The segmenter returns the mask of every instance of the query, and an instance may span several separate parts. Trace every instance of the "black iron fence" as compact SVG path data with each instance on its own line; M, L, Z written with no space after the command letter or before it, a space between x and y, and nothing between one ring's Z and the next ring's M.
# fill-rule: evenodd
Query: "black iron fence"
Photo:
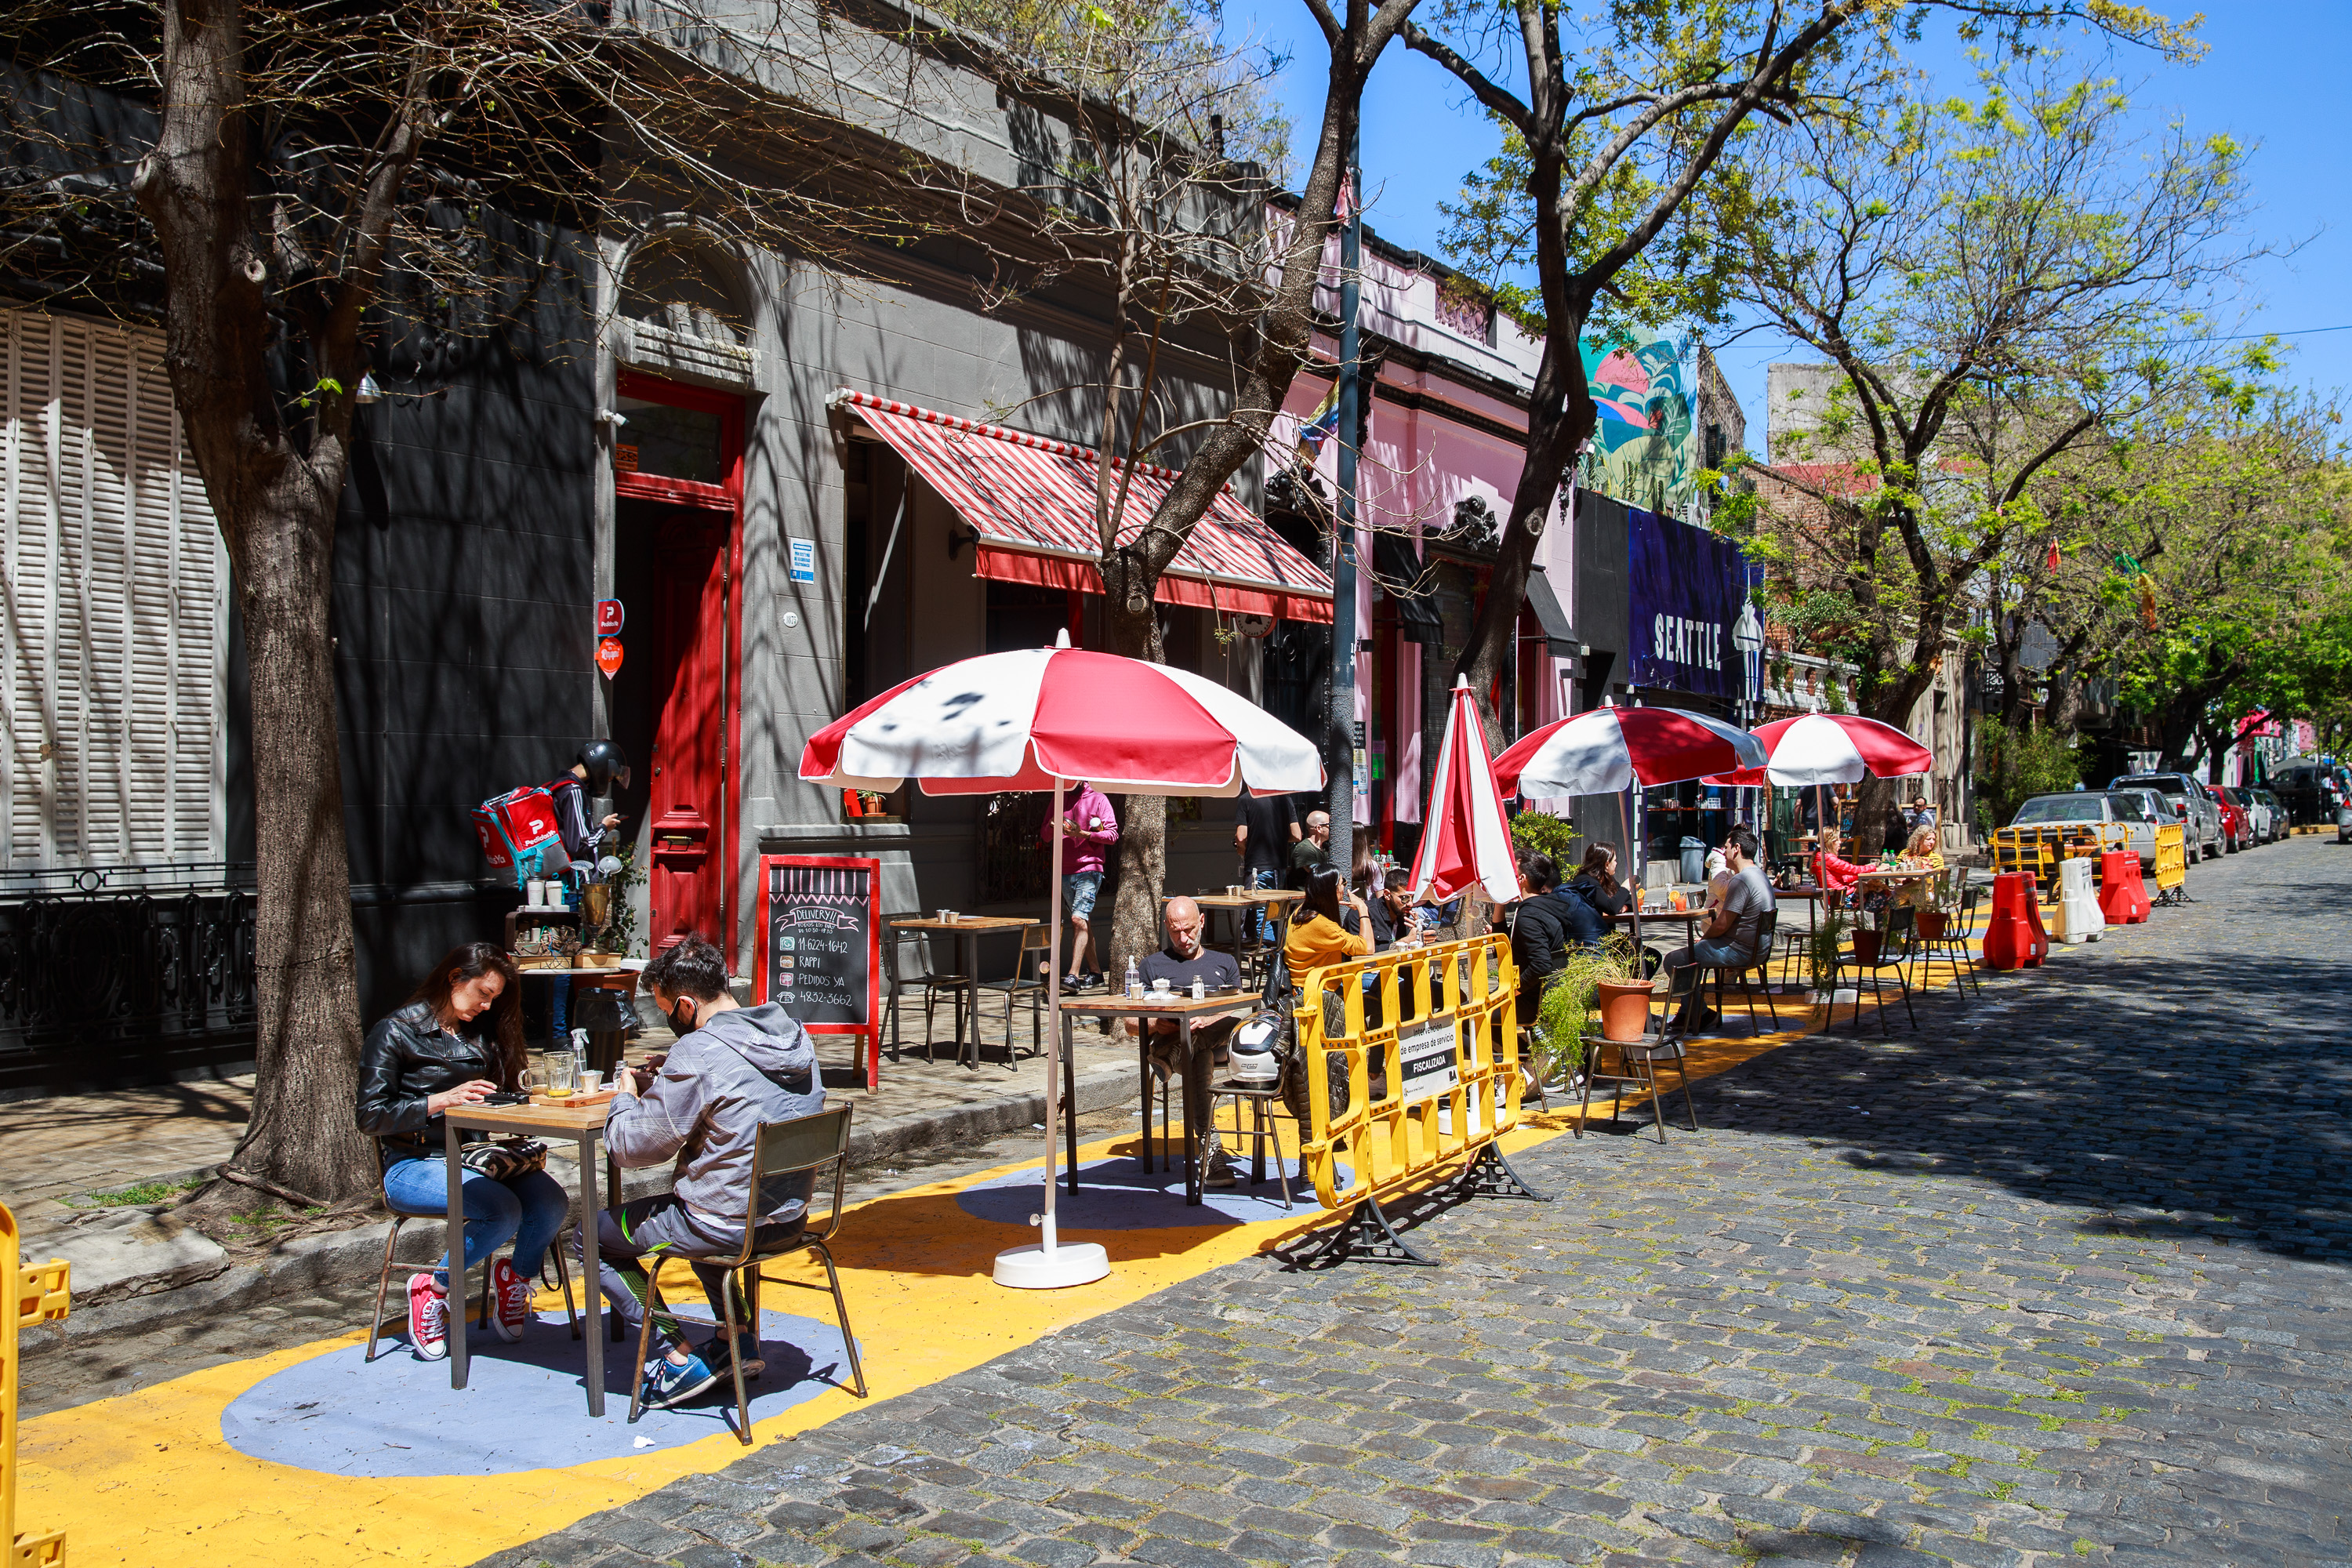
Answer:
M254 911L249 867L216 865L163 868L118 867L0 875L0 1091L158 1080L177 1070L249 1058L255 1038Z

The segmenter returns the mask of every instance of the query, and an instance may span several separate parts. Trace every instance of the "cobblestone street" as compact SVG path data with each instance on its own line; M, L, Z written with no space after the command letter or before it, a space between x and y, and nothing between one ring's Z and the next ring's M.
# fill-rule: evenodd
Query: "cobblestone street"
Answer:
M1920 1003L1920 1032L1811 1038L1697 1086L1698 1135L1559 1137L1515 1161L1555 1203L1476 1200L1424 1213L1410 1237L1445 1266L1297 1270L1272 1258L1235 1265L493 1559L507 1564L1032 1564L1423 1563L1484 1568L1517 1561L2004 1564L2047 1561L2259 1564L2349 1562L2352 1223L2344 1118L2352 1080L2352 850L2305 837L2194 870L2194 902L2025 973L1988 976L1981 1002L1940 993Z

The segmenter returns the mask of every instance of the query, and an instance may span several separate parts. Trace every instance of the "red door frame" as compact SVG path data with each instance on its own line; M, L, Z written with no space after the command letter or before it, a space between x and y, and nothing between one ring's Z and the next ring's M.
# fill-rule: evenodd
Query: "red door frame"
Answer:
M737 945L735 907L740 755L740 689L743 534L742 526L744 395L690 386L625 369L618 371L616 392L630 398L720 416L720 483L715 484L616 470L613 474L615 497L648 500L725 513L729 521L722 587L726 601L723 621L726 647L720 650L721 710L727 734L722 747L719 836L721 859L719 891L720 921L733 948Z

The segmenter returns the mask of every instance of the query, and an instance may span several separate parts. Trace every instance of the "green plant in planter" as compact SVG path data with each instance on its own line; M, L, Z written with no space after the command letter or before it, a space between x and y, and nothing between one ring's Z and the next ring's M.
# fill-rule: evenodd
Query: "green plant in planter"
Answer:
M1550 858L1560 872L1563 881L1570 875L1574 863L1573 843L1582 837L1568 821L1543 812L1523 811L1509 820L1509 830L1516 851L1541 853Z
M1853 924L1843 911L1828 911L1811 937L1808 955L1812 985L1815 993L1827 993L1832 989L1845 936Z
M1635 954L1628 939L1618 933L1599 952L1573 948L1566 955L1562 967L1548 977L1532 1028L1537 1062L1529 1064L1542 1083L1580 1070L1587 1058L1586 1040L1592 1026L1599 984L1604 981L1630 982L1640 978Z

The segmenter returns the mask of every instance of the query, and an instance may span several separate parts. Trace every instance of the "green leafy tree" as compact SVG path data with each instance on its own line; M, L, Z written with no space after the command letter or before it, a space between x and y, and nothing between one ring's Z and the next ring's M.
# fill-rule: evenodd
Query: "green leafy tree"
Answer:
M1818 526L1799 547L1798 591L1840 597L1863 714L1903 727L1981 603L1986 574L2048 525L2033 487L2047 468L2176 394L2210 355L2196 344L2241 258L2242 151L2224 138L2198 140L2176 125L2146 139L2131 134L2126 100L2105 81L2072 79L2060 57L2034 53L1985 74L1979 97L1898 104L1864 127L1798 125L1776 142L1771 183L1782 195L1769 219L1741 233L1740 287L1753 310L1834 367L1831 386L1788 438L1789 454L1845 475L1839 491L1805 513ZM1867 779L1857 817L1868 852L1895 786Z

